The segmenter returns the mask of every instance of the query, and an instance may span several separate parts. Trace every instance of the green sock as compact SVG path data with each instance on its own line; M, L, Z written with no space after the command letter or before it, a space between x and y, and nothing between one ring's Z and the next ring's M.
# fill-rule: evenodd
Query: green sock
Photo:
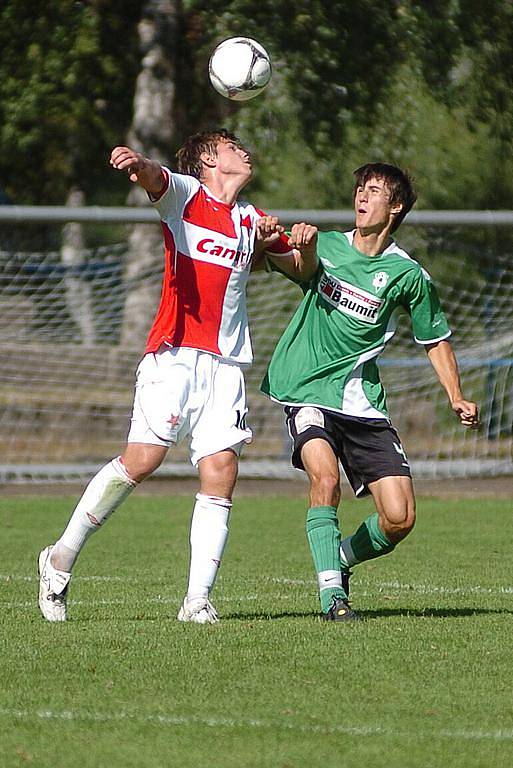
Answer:
M360 526L355 533L341 542L340 549L340 554L342 566L350 567L355 564L387 554L395 548L395 544L391 543L379 526L378 521L378 514L374 513L367 518Z
M334 597L347 597L341 585L340 542L341 538L338 523L336 508L331 506L310 507L307 515L306 530L312 556L317 574L321 606L322 611L326 613L329 609Z

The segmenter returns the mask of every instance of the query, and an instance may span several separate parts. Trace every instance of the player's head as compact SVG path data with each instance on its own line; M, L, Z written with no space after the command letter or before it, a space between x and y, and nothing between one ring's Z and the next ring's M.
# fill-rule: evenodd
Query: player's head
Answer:
M355 179L353 193L353 200L356 199L357 191L364 188L374 179L382 182L388 196L388 203L391 208L398 208L389 232L394 232L399 226L416 201L416 195L413 185L413 180L407 172L396 166L386 163L368 163L353 171Z
M244 155L249 160L249 153L244 149L240 140L236 135L223 128L219 128L194 134L188 137L176 154L178 162L178 172L190 175L201 181L205 180L205 175L210 164L209 159L219 157L219 147L233 147L238 155Z

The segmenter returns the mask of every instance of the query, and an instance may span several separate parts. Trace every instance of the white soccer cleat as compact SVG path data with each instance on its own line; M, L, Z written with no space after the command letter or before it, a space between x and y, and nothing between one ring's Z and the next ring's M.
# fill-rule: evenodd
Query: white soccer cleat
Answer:
M42 550L39 555L38 565L39 579L39 607L44 618L51 622L66 621L66 597L71 577L71 573L57 570L50 564L50 557L53 547L49 546Z
M202 624L211 624L218 623L219 619L217 612L214 607L207 598L201 597L191 599L185 598L177 617L179 621L186 622L190 622Z

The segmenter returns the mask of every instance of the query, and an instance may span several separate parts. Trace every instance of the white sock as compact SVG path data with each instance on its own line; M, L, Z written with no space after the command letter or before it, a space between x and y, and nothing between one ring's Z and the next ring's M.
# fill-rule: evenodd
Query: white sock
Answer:
M112 513L134 489L137 484L128 474L121 460L118 456L102 468L92 479L86 488L73 513L63 533L54 546L51 556L51 564L56 568L63 571L70 572L82 548L90 535L99 529Z
M190 535L191 556L187 597L191 599L197 597L208 597L215 581L222 557L228 534L228 521L232 504L231 500L224 498L198 493L192 517Z

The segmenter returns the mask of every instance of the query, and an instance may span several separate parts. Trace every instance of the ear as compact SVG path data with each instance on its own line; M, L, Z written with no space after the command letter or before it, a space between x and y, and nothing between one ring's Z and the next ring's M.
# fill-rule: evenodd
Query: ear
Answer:
M395 205L391 207L390 212L391 214L396 215L401 212L403 208L403 204L401 203L396 203Z
M216 167L217 157L212 154L208 152L201 152L200 159L203 164L210 168Z

